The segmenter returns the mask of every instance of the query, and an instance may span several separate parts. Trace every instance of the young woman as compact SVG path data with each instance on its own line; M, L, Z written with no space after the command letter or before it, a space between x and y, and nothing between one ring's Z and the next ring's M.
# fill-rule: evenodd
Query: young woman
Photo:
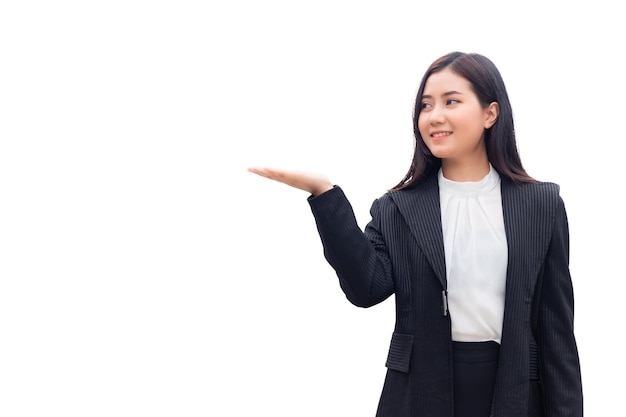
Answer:
M251 172L307 191L326 257L338 275L342 290L354 305L370 307L395 294L396 323L386 364L388 369L378 408L378 417L528 417L581 417L583 413L581 374L573 326L574 316L573 290L569 269L569 233L565 208L556 184L536 181L526 173L518 155L511 107L503 80L495 65L483 55L454 52L437 59L426 71L417 94L414 115L415 151L411 166L403 180L371 205L371 220L363 231L359 228L350 204L339 186L335 186L323 175L267 168L250 168Z

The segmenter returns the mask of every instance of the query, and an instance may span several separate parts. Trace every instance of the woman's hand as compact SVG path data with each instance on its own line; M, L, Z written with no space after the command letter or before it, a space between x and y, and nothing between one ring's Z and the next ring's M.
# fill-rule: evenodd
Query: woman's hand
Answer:
M253 167L248 169L248 171L269 179L271 179L285 184L295 188L303 190L315 196L323 193L333 188L333 186L327 177L321 174L290 170L267 168L259 168Z

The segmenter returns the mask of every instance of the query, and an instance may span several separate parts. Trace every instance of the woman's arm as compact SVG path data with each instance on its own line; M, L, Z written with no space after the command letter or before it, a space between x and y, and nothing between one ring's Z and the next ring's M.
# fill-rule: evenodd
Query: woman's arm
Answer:
M559 200L552 239L545 259L543 283L539 313L539 346L541 358L541 378L547 417L583 417L583 404L581 374L577 346L574 335L574 303L573 288L569 270L569 233L566 211L562 200L559 196Z
M285 170L270 168L248 168L250 172L311 193L309 201L322 242L326 259L335 270L339 278L341 287L349 300L357 306L368 307L377 304L390 296L393 292L393 282L391 265L384 240L378 226L379 205L376 201L371 208L372 219L363 232L358 225L352 207L341 189L333 186L325 175L292 170Z
M392 268L385 241L379 228L380 210L380 203L377 199L373 204L371 210L372 219L365 228L364 232L359 228L351 205L340 187L334 188L316 197L310 197L309 201L322 242L326 259L335 270L339 278L341 287L349 300L354 304L361 307L370 307L388 298L394 291Z

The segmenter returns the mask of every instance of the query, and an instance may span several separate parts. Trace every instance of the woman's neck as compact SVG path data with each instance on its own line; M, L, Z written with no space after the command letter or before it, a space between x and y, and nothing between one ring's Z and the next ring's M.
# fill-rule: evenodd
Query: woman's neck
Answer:
M488 159L485 158L483 161L473 161L469 163L461 163L457 161L442 159L442 172L444 177L449 180L459 182L476 182L481 180L490 172L490 165Z

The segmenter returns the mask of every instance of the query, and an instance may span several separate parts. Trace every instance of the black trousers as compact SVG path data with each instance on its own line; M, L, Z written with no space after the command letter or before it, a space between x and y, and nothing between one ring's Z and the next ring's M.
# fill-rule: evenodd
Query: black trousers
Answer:
M454 404L454 417L489 417L491 413L492 402L500 347L498 343L492 341L488 342L453 342Z

